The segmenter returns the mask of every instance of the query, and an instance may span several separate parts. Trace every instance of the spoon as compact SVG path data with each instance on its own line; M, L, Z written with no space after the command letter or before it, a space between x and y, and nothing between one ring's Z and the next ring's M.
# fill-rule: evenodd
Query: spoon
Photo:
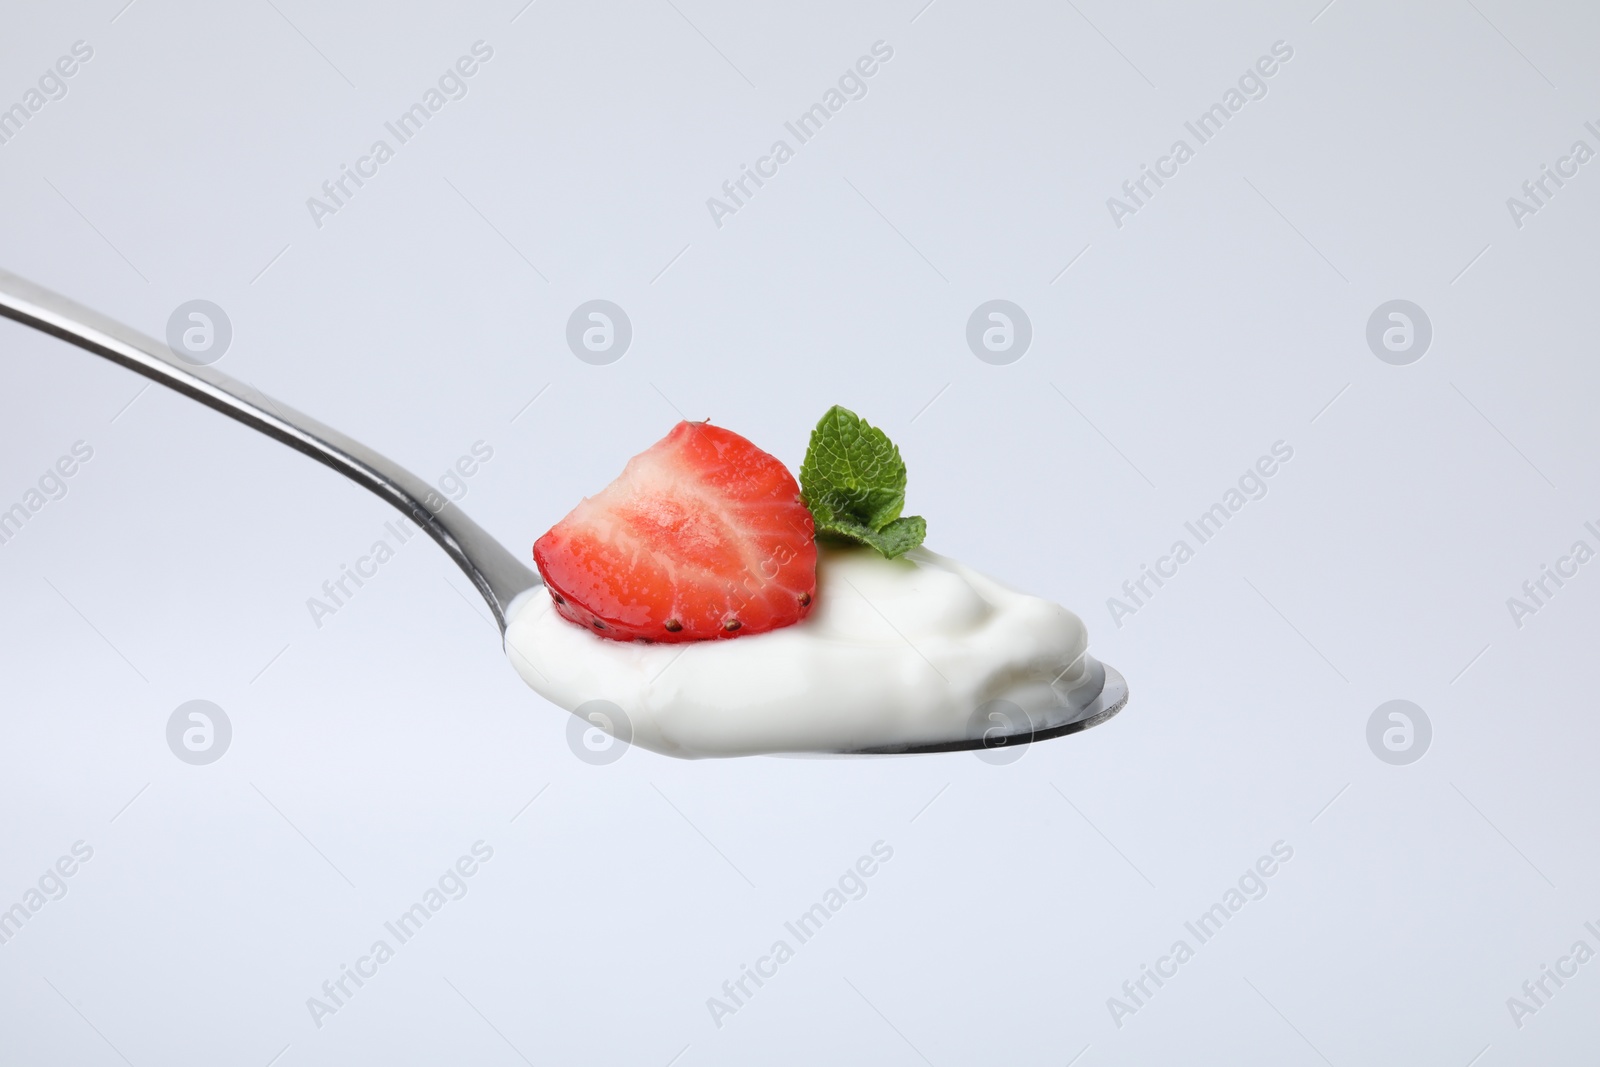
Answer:
M325 464L395 506L437 542L473 583L488 604L504 639L514 600L543 586L539 575L420 478L355 440L215 370L180 359L167 345L21 277L0 269L0 315L81 347L193 399ZM974 737L954 737L946 741L822 753L830 755L934 753L1013 746L1079 732L1114 717L1127 703L1127 685L1120 673L1092 660L1082 682L1063 696L1061 705L1038 717L1009 704L987 715L994 725Z

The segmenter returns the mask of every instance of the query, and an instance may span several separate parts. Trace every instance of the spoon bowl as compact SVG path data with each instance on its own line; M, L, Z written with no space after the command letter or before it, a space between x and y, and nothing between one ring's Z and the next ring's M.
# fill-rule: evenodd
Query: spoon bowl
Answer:
M934 743L886 746L853 750L849 755L886 755L931 754L964 751L990 751L1052 739L1084 731L1105 722L1123 710L1128 701L1128 687L1125 678L1112 667L1096 661L1093 665L1099 679L1076 690L1057 708L1048 709L1044 714L1029 714L1014 706L1010 713L997 716L1000 722L996 728L979 736Z

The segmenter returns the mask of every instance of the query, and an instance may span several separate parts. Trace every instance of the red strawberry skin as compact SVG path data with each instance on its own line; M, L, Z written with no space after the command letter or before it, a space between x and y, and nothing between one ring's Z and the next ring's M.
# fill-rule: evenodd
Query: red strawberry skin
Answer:
M794 477L781 462L736 433L713 425L684 421L654 446L630 460L621 475L600 493L585 500L533 544L533 557L560 615L605 639L674 642L731 638L765 632L798 622L809 614L816 594L816 549L813 520Z

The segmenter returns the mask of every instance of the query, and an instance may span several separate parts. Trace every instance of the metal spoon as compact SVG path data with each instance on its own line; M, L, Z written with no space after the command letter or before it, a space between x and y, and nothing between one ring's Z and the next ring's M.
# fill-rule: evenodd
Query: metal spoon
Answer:
M217 371L179 359L165 344L19 276L0 269L0 315L97 354L237 420L321 462L392 504L431 536L466 574L487 602L504 637L513 600L543 583L538 575L421 478L347 436ZM1024 714L997 714L996 725L980 736L933 743L829 754L905 754L1000 748L1082 731L1111 718L1127 703L1127 683L1114 669L1092 661L1084 682L1063 697L1062 705L1038 720Z

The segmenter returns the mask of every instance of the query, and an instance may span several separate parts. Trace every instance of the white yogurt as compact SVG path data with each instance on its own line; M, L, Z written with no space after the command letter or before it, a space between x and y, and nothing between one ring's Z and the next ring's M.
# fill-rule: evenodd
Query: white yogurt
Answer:
M569 711L596 699L616 704L630 720L633 743L678 758L766 753L836 752L977 738L1003 720L976 711L995 699L1008 701L1029 713L1036 730L1071 717L1071 694L1097 684L1099 666L1086 654L1087 632L1078 616L1044 599L1016 592L954 561L920 548L892 561L868 549L819 547L817 600L811 614L799 624L757 635L677 644L626 642L603 639L558 616L543 586L514 603L505 646L516 671L540 694Z

